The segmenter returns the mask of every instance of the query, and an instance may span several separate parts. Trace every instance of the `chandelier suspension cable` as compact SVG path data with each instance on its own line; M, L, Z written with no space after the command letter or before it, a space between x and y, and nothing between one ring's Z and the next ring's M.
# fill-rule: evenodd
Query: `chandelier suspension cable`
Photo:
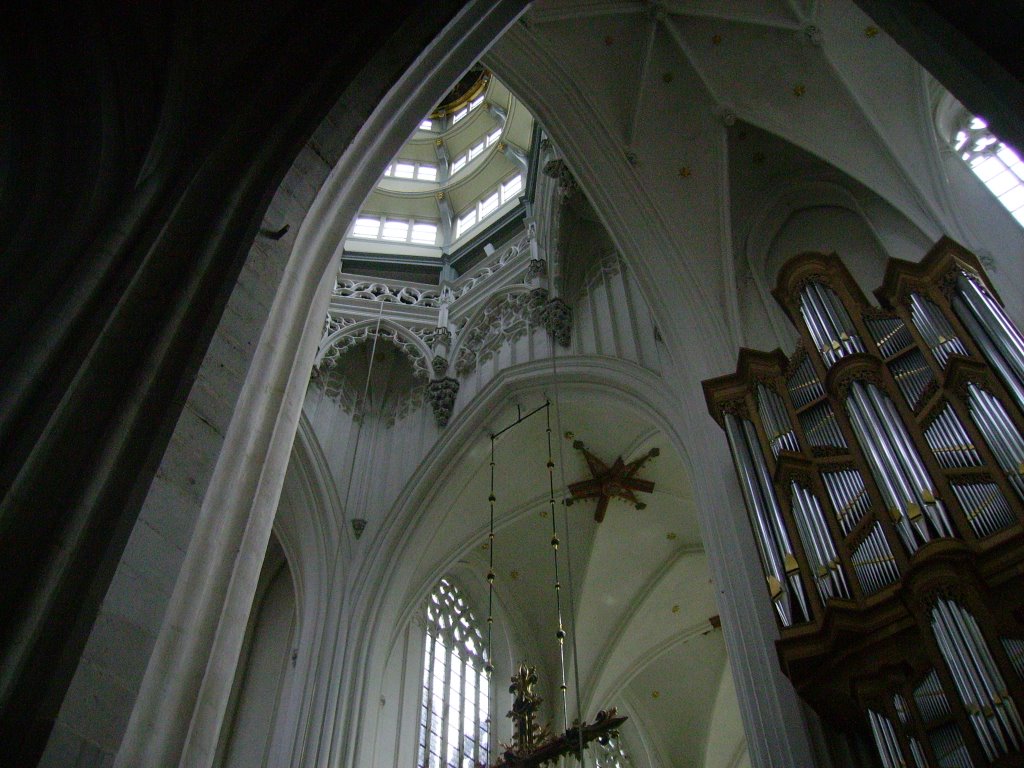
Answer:
M495 572L494 567L494 558L495 538L494 527L496 498L495 493L495 438L493 434L490 439L490 489L488 498L490 515L488 544L489 554L489 566L487 576L488 592L487 636L485 670L490 677L494 670L492 650L493 604ZM489 735L487 742L487 764L490 765L493 738Z
M352 487L354 480L355 467L361 435L363 427L362 419L359 415L360 408L365 410L365 406L373 370L376 349L384 306L384 302L380 302L374 333L367 373L362 399L358 401L353 409L353 421L359 421L354 442L347 485L343 507L343 514L350 515L348 506Z
M560 687L563 716L563 721L567 730L570 724L568 718L566 672L564 643L566 634L564 629L561 602L561 585L559 575L559 563L558 552L560 543L557 528L557 524L554 489L554 466L552 451L550 401L547 401L546 420L547 454L547 464L549 480L549 503L552 532L551 544L552 548L554 572L554 585L558 626L556 636L558 643L560 670Z
M580 685L579 658L577 642L576 623L575 591L574 587L571 548L568 542L569 528L568 507L565 502L565 490L567 486L565 471L564 448L560 439L558 445L562 500L563 524L567 539L565 551L568 588L569 592L570 634L572 649L574 686L577 714L576 718L579 723L583 724L582 703ZM552 333L551 337L551 352L553 391L555 407L555 417L558 434L563 435L560 412L559 384L555 340ZM579 742L579 758L581 765L585 765L583 732L581 728L578 732ZM550 460L550 429L549 431L549 462Z

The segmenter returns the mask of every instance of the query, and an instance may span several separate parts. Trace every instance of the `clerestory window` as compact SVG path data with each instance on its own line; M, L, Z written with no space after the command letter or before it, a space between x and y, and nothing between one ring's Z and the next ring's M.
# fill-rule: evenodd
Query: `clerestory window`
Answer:
M1016 152L992 134L984 120L974 116L955 135L954 148L977 176L1001 202L1020 224L1024 226L1024 164Z
M450 579L441 580L428 599L427 609L417 768L471 768L488 762L488 749L490 734L490 681L482 632L464 597Z
M497 189L492 189L465 211L457 217L455 238L457 240L479 223L483 221L494 213L502 206L518 197L522 189L523 178L521 174L517 174L499 185Z

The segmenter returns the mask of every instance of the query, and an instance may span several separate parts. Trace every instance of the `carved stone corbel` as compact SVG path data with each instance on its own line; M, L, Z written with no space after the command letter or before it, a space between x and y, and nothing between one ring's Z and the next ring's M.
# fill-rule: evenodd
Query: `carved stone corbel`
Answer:
M450 376L430 381L427 390L427 396L433 410L436 422L439 427L445 427L449 421L459 388L459 382Z
M562 199L568 198L572 193L578 189L578 184L569 168L565 163L563 159L559 158L550 161L545 164L543 171L545 175L557 181L559 193Z
M558 296L547 301L542 312L542 321L544 326L559 344L564 347L569 347L571 343L571 335L573 320L571 306Z
M449 363L448 359L444 356L438 354L433 357L431 364L434 374L438 379L442 378L447 374Z

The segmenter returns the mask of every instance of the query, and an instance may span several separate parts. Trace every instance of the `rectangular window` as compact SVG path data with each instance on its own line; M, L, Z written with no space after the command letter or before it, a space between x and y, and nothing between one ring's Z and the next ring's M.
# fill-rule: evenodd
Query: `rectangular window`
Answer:
M496 210L499 206L499 192L497 191L479 202L479 217L481 221Z
M432 131L434 127L432 119L427 119L420 122L419 129L421 130Z
M437 177L437 167L429 164L422 164L417 167L416 177L417 179L427 181L436 181Z
M450 173L453 175L459 171L466 165L467 161L467 155L462 155L453 162Z
M484 95L482 93L481 95L472 100L469 106L469 108L471 111L477 108L483 103L484 99Z
M419 244L434 245L436 241L437 225L429 222L415 222L412 228L411 242Z
M499 140L503 129L499 126L486 136L486 146L489 147Z
M485 147L483 140L476 145L470 148L467 153L468 160L471 161L481 154Z
M405 220L387 219L384 223L381 238L385 240L398 241L407 241L409 232L409 222Z
M501 200L502 204L516 197L522 189L522 176L519 174L501 185Z
M475 207L457 219L456 238L460 238L467 231L475 225L477 221L477 212Z
M452 118L452 124L457 123L463 119L468 115L469 111L469 107L464 107L455 113Z
M358 217L355 222L352 231L352 236L360 238L377 239L379 235L380 225L380 219L375 217Z
M396 178L411 179L415 177L415 166L413 163L398 161L395 165L394 175Z

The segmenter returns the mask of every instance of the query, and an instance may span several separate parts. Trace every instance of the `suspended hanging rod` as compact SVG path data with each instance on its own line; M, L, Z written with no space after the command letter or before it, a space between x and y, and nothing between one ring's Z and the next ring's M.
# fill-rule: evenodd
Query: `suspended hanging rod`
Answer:
M544 404L536 408L525 415L521 415L513 422L497 432L490 435L490 439L493 441L506 432L540 411L550 407L551 403L547 399Z

